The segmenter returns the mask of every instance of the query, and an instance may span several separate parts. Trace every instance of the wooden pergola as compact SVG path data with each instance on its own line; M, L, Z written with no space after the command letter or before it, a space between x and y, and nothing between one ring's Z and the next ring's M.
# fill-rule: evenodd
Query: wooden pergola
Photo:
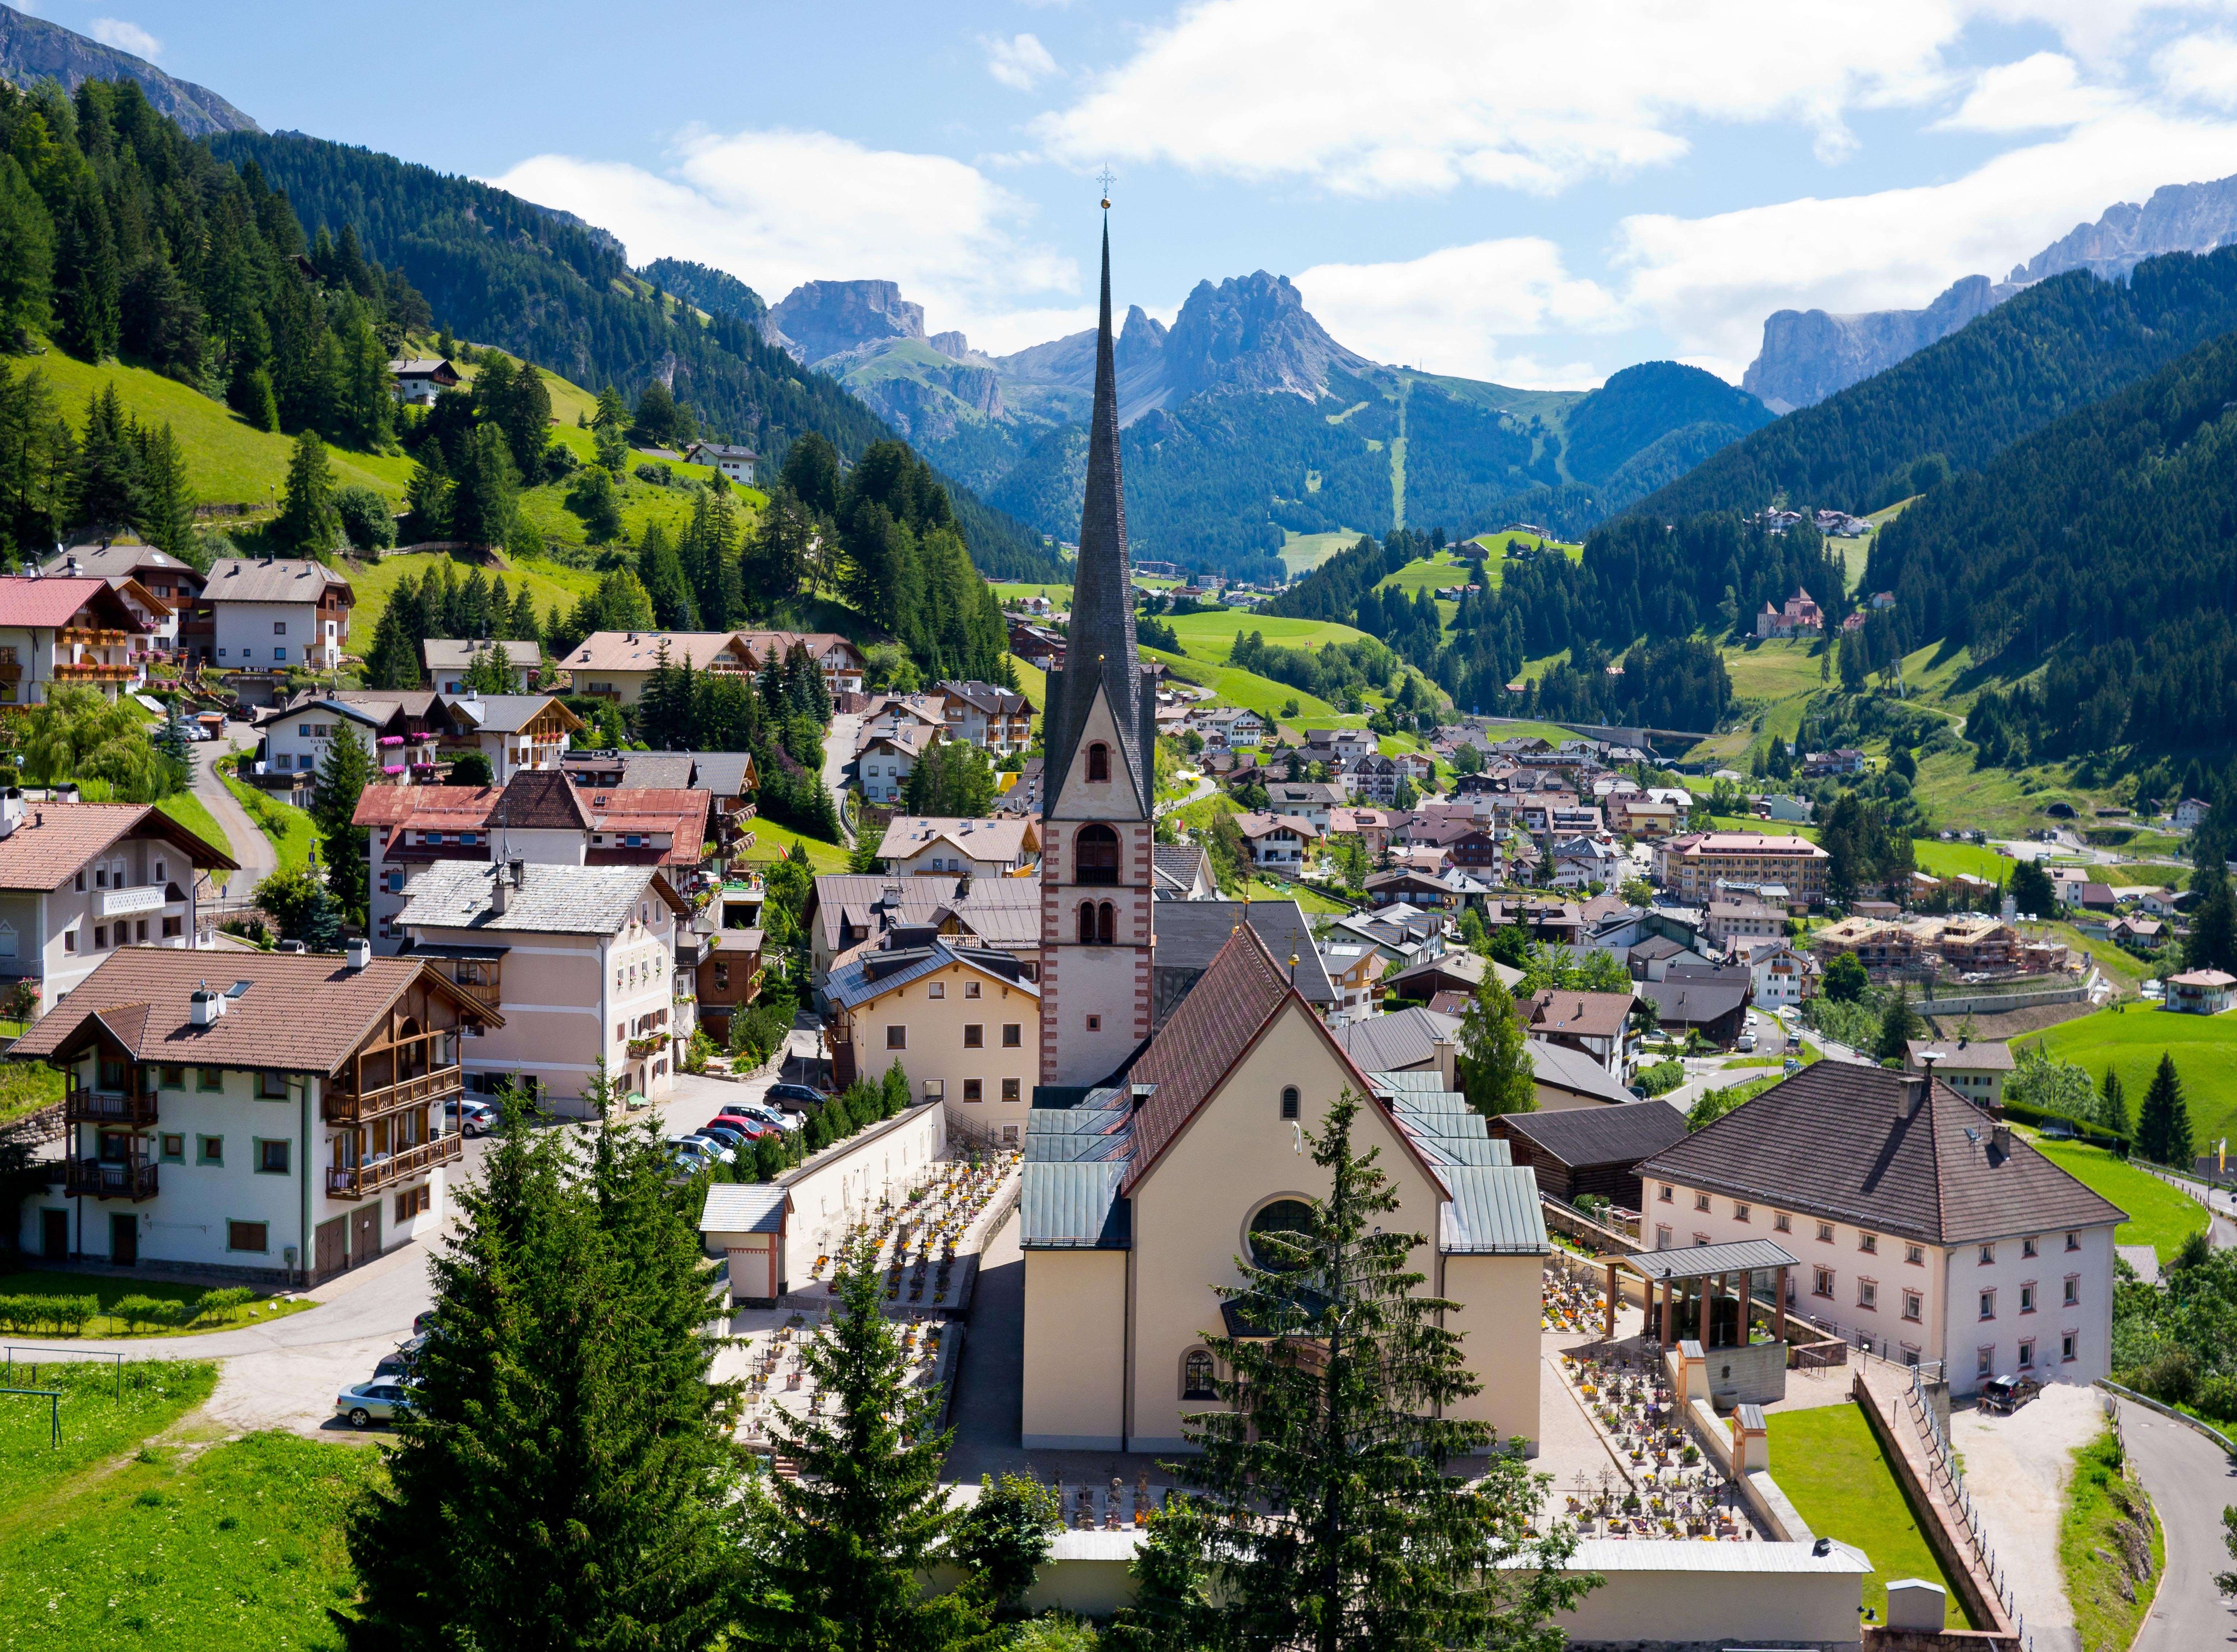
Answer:
M1674 1346L1681 1306L1693 1304L1699 1314L1699 1339L1704 1347L1746 1345L1752 1277L1756 1273L1773 1273L1773 1334L1784 1340L1788 1272L1799 1261L1773 1241L1758 1240L1645 1252L1613 1258L1606 1261L1606 1339L1613 1340L1619 1292L1618 1269L1628 1270L1644 1281L1645 1324L1663 1346ZM1713 1303L1729 1295L1737 1279L1737 1343L1716 1340ZM1658 1287L1662 1296L1659 1321L1655 1310Z

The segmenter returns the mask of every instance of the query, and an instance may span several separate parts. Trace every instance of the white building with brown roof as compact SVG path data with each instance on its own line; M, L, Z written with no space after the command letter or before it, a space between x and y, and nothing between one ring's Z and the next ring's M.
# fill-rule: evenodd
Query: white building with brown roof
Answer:
M1029 815L982 819L895 816L890 820L876 852L886 870L901 876L968 874L975 878L1007 878L1028 872L1039 860L1038 822Z
M1644 1221L1655 1249L1771 1239L1800 1259L1789 1275L1790 1307L1889 1359L1940 1365L1954 1395L1972 1394L1986 1377L2008 1373L2089 1385L2110 1372L2115 1227L2127 1216L1944 1083L1868 1066L1821 1061L1641 1163Z
M463 1143L445 1111L461 1089L461 1035L475 1023L496 1030L500 1018L419 959L245 951L218 955L135 946L115 952L8 1052L11 1059L47 1061L66 1072L63 1179L23 1200L21 1240L29 1254L237 1275L261 1282L311 1285L405 1242L438 1234L447 1221L446 1168L460 1161Z
M200 938L199 878L203 872L234 871L236 863L152 805L61 802L26 803L18 792L0 793L0 983L29 982L38 990L37 1014L47 1014L117 949L135 944L169 949L192 949Z
M2016 1068L2009 1043L2004 1042L1960 1039L1942 1041L1907 1040L1904 1070L1915 1074L1931 1070L1936 1078L1976 1104L1987 1108L2002 1107L2005 1080Z
M1298 874L1319 842L1319 834L1308 819L1263 813L1244 813L1232 818L1250 851L1253 865Z
M0 577L0 706L43 704L56 686L92 686L110 698L143 686L152 651L162 646L161 629L172 614L169 607L129 577L117 585L103 577Z
M294 666L324 671L338 668L349 633L349 616L355 599L351 586L339 572L308 559L261 559L221 558L211 566L197 607L209 614L215 665L228 668L283 674Z
M614 700L624 708L638 703L645 683L664 659L673 668L689 660L694 669L729 675L749 675L758 668L758 660L737 632L668 632L648 630L597 631L584 639L560 664L571 674L575 694Z
M205 576L181 559L154 547L142 544L75 545L48 559L40 567L42 577L102 577L122 594L136 615L151 622L153 645L168 649L179 647L182 629L201 591ZM135 585L157 601L155 606L141 602L129 588Z
M946 738L978 747L997 760L1026 751L1032 744L1032 706L1023 694L978 681L943 681L934 690L942 704Z
M1546 989L1515 1005L1528 1038L1567 1048L1587 1056L1621 1084L1631 1083L1633 1044L1628 1021L1634 997L1632 993Z
M1803 838L1751 833L1687 833L1657 842L1653 852L1653 876L1663 887L1688 905L1704 905L1715 898L1719 883L1756 885L1776 883L1788 890L1791 905L1817 905L1825 900L1829 856L1824 849Z

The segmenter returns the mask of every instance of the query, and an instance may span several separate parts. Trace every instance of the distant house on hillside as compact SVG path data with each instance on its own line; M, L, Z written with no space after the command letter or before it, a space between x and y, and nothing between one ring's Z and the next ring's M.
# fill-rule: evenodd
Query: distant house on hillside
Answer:
M702 441L692 444L683 454L685 463L711 466L728 479L746 485L753 485L758 455L747 447Z
M407 405L431 406L442 390L455 389L463 380L447 359L399 359L388 362L392 393L399 403Z
M1822 609L1805 589L1798 587L1796 594L1780 609L1775 609L1767 602L1757 617L1757 634L1759 638L1790 637L1804 633L1821 634L1825 622Z

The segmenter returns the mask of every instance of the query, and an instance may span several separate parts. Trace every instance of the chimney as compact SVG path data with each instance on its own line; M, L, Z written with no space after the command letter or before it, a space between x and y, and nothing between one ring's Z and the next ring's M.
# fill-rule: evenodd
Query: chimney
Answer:
M1435 1059L1443 1089L1448 1092L1458 1090L1456 1067L1456 1048L1452 1037L1440 1035L1432 1040Z
M492 868L492 889L491 908L493 915L503 916L508 912L510 901L510 872L518 863L510 862L499 864Z
M222 993L208 988L206 983L199 983L196 989L190 996L190 1023L196 1027L208 1027L225 1013L225 998Z
M352 937L346 942L345 953L346 968L352 971L362 971L368 966L372 957L369 941L366 937Z
M2009 1124L2002 1119L1996 1119L1992 1125L1992 1143L1995 1152L2000 1156L2009 1157L2011 1147L2011 1131Z

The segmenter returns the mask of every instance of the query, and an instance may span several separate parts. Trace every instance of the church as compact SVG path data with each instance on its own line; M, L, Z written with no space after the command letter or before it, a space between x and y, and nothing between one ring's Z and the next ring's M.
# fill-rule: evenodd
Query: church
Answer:
M1361 1098L1355 1144L1373 1149L1400 1201L1396 1224L1424 1238L1415 1263L1430 1293L1457 1303L1448 1321L1482 1390L1454 1408L1534 1451L1538 1437L1540 1297L1547 1241L1532 1171L1516 1167L1442 1071L1370 1075L1352 1062L1253 928L1240 924L1160 1029L1152 1030L1157 905L1153 868L1155 694L1136 650L1120 463L1106 222L1094 401L1066 669L1050 679L1045 722L1039 1077L1026 1124L1020 1222L1026 1267L1022 1434L1026 1447L1184 1452L1184 1417L1217 1406L1216 1365L1204 1340L1224 1323L1217 1287L1234 1284L1256 1234L1293 1225L1303 1201L1326 1196L1325 1178L1302 1143L1347 1089Z

